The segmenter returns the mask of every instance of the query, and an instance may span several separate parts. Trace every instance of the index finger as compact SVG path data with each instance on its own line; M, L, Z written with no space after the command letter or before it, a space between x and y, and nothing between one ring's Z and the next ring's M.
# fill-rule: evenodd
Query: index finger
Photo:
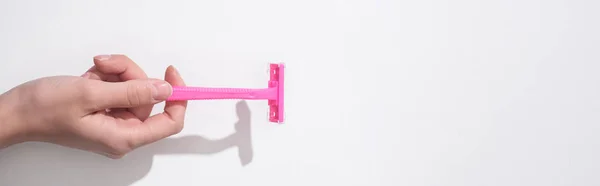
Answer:
M99 55L94 57L94 66L90 72L92 75L90 76L97 76L97 78L104 81L115 82L119 82L132 80L139 79L148 79L147 74L134 62L128 57L124 55L118 54L113 54L109 55ZM152 111L153 107L152 105L126 109L131 112L138 118L143 121L147 119Z
M162 139L180 132L183 128L187 103L187 101L166 101L164 109L164 112L152 116L145 121L141 125L137 125L137 129L132 137L131 142L132 146L138 147ZM174 86L185 86L184 82L177 70L173 66L169 66L165 73L165 80Z

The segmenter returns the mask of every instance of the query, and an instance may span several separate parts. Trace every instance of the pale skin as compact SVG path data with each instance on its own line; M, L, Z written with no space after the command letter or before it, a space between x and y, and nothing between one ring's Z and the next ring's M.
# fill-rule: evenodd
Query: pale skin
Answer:
M183 127L187 101L166 101L163 112L150 116L154 105L164 101L172 94L172 86L185 86L184 82L180 75L174 67L170 66L166 69L164 80L148 78L144 71L138 65L125 55L100 55L93 58L94 65L81 76L62 76L44 77L21 84L0 95L0 148L30 141L46 142L96 153L103 155L110 158L118 159L137 148L157 141L180 132Z

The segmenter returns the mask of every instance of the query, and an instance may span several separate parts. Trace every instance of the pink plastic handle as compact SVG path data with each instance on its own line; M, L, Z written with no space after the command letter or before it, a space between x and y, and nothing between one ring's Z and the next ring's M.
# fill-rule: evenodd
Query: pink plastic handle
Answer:
M276 87L272 88L259 89L237 88L222 88L200 87L188 87L174 86L172 95L167 100L171 101L176 100L203 100L226 99L236 99L259 100L270 100L277 99L277 95L278 96Z
M265 100L268 100L269 112L269 120L273 122L283 123L284 117L284 64L270 64L270 79L268 83L268 88L257 89L247 88L224 88L200 87L174 86L172 94L166 101L189 100L204 100L227 99Z

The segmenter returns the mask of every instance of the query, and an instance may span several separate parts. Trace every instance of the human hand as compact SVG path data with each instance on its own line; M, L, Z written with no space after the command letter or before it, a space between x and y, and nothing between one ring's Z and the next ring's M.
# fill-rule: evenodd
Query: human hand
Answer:
M119 158L138 147L154 142L180 132L183 127L187 101L165 101L164 112L150 116L153 105L166 100L172 94L172 86L185 86L184 82L174 67L170 66L165 70L165 81L156 79L148 79L143 70L127 57L123 55L102 55L94 58L94 66L80 77L74 76L62 76L46 77L27 82L12 89L0 96L0 147L28 141L42 141L98 153L111 158Z

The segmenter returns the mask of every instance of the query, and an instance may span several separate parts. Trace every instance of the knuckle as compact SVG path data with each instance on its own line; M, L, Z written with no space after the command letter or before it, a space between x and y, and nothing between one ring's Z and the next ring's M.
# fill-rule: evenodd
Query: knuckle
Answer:
M105 156L109 157L107 158L116 159L120 159L124 157L124 154L106 154Z
M150 87L146 85L142 85L133 83L127 86L127 99L129 104L133 106L138 106L144 104L150 103L152 100L152 91Z
M184 122L182 121L176 121L174 124L174 134L178 134L179 133L183 130L184 126Z
M140 136L139 133L135 132L137 133L131 133L125 142L126 143L125 145L130 149L134 149L144 144L145 141L147 141L147 139L141 138L144 136ZM135 135L133 134L139 134L137 135L133 136Z
M130 152L128 151L126 151L122 149L110 149L112 150L108 152L108 155L112 157L119 158L123 156L128 153Z
M127 86L126 91L126 96L127 104L132 105L132 106L139 105L139 101L140 101L139 97L137 93L137 89L133 84L132 86L131 84Z
M183 130L184 126L184 121L182 120L176 119L172 119L170 124L171 124L172 127L170 127L171 131L170 133L173 135L173 134L177 134L181 132ZM168 117L174 118L172 117L174 116L167 112L164 112L170 116Z
M127 142L123 140L113 140L109 142L105 145L108 147L108 152L106 153L110 156L114 157L119 158L130 152L133 148L130 146L129 146Z

